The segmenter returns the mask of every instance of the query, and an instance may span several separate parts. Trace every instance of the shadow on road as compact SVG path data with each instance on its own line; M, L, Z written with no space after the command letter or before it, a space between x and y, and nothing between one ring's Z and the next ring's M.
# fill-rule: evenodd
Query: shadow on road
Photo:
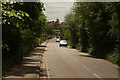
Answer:
M46 49L44 47L47 47L45 46L43 47L39 47L35 48L30 54L25 56L24 58L23 56L23 59L20 65L14 66L13 69L12 67L10 71L6 73L4 77L7 78L11 78L12 75L12 78L30 78L28 77L33 78L34 78L38 75L41 76L45 76L47 75L42 72L45 72L45 69L42 69L41 65L42 63L42 59L44 51L47 51L43 49Z
M44 45L40 45L37 47L47 47Z
M80 56L84 57L88 57L95 58L93 56L89 55L80 55Z
M103 59L101 58L90 55L80 55L78 56L85 57L97 59ZM87 54L87 53L86 52L86 54Z
M24 64L24 62L27 63L32 63L39 62L39 60L37 59L29 59L25 58L23 61Z
M23 77L27 74L37 74L35 73L39 74L39 67L37 66L19 66L15 67L13 71L8 75L5 76L12 76L10 75L14 76L18 76Z

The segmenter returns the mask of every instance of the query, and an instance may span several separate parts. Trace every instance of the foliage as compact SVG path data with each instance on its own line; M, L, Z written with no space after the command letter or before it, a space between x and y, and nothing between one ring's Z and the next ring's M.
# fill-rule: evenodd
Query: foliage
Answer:
M106 58L106 57L112 60L113 60L114 63L118 63L120 60L120 55L117 54L120 54L120 14L119 16L120 12L119 10L120 6L120 2L115 3L111 3L107 2L108 3L98 2L100 3L94 2L93 3L87 2L82 3L80 2L75 2L72 9L72 12L66 15L65 17L65 21L67 28L69 31L69 33L62 32L61 34L70 34L72 35L67 35L71 38L68 40L70 40L73 47L77 46L77 47L81 48L80 50L84 52L90 52L90 54L94 55L94 56L102 58ZM114 59L118 56L119 56L118 60L116 60ZM117 48L117 53L116 51Z
M52 30L55 30L55 26L52 24L50 24L46 22L45 25L45 31L47 35L54 35L54 31Z
M37 40L38 38L42 40L44 39L45 41L45 36L42 36L45 34L41 34L44 32L44 26L46 18L44 14L43 13L43 3L31 2L12 2L14 3L7 2L3 2L2 5L3 9L2 10L2 24L3 28L2 32L3 36L2 44L3 58L3 72L13 66L14 64L19 62L22 58L22 57L26 55L37 46Z
M76 23L77 24L76 22L75 15L72 13L68 14L65 16L65 21L67 25L67 27L65 28L69 29L70 34L69 35L65 35L68 36L70 35L70 39L71 45L73 48L76 48L76 44L78 43L78 33L75 32L79 32L78 31Z
M111 62L114 63L115 63L119 61L119 58L120 54L118 54L117 49L116 47L115 51L106 55L106 59Z

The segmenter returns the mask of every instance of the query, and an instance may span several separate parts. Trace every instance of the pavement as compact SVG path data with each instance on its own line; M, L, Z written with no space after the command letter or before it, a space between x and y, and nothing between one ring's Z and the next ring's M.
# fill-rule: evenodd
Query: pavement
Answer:
M68 47L59 47L59 43L55 42L55 39L51 39L47 45L45 53L45 57L44 62L45 63L47 64L47 73L49 77L49 78L53 79L51 78L65 78L63 79L70 78L75 79L77 78L82 80L84 79L101 80L118 80L118 66L115 65L105 60L99 58L95 58L92 56L86 53L81 52L75 49L72 49Z
M14 66L13 69L12 67L10 71L5 74L5 76L3 76L3 80L5 79L6 80L6 79L9 80L7 79L11 80L16 79L14 80L22 78L21 79L21 80L25 79L38 80L38 79L46 76L46 73L43 61L42 62L43 58L43 54L44 54L47 43L47 41L45 41L45 42L40 45L40 46L36 48L31 52L30 53L28 56L23 57L23 60L20 65Z

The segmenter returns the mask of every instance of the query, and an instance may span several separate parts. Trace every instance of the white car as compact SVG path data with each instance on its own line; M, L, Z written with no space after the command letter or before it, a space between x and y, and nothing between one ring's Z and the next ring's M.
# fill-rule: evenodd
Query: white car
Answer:
M66 46L67 48L67 41L65 40L61 40L59 46L61 47L62 46Z

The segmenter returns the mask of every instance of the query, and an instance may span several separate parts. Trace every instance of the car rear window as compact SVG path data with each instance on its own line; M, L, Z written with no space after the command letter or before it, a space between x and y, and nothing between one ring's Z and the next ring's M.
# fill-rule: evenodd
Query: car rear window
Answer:
M61 42L66 42L66 40L62 40Z

